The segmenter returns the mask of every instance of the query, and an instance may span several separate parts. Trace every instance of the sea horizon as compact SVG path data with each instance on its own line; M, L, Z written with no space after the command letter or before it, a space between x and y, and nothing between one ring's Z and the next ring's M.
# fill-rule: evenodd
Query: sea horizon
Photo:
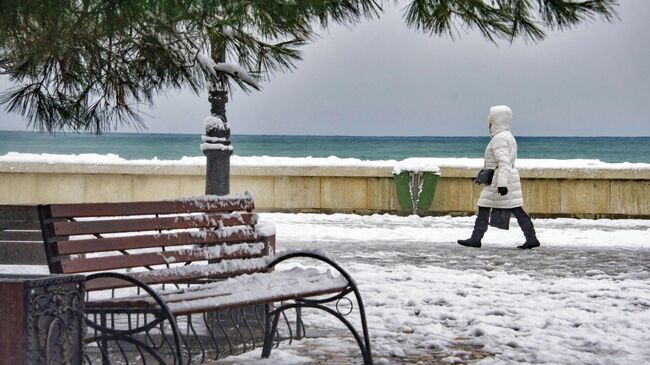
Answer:
M366 135L344 134L279 134L265 133L261 134L245 133L232 133L231 136L272 136L309 137L347 137L370 138L427 138L431 137L436 138L466 138L483 137L490 138L487 134L483 135L479 134L473 135ZM114 132L107 132L99 134L86 132L70 131L59 131L52 133L45 131L13 130L8 130L0 129L0 133L7 132L12 132L30 134L44 134L54 136L61 134L66 135L100 136L113 135L184 135L199 136L203 133L181 132L150 132L146 131ZM650 135L645 136L615 135L529 135L513 133L516 138L522 137L527 138L650 138Z
M291 157L324 157L355 158L363 160L400 160L411 157L456 158L482 158L490 136L363 136L329 135L232 134L231 139L235 155L243 157L256 156ZM0 156L10 152L42 154L41 153L70 155L75 154L114 154L126 159L154 159L175 160L185 157L202 156L200 134L185 133L112 132L99 135L75 132L58 132L54 134L35 131L0 131ZM637 163L650 163L650 137L640 136L627 137L613 136L516 136L518 143L518 159L586 159L614 163L626 162Z

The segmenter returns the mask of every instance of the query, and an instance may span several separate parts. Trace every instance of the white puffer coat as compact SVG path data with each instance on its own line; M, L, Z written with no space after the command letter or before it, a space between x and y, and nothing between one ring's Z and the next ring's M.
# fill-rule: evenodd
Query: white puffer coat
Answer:
M491 125L490 129L491 139L485 150L485 158L484 167L490 169L495 169L494 177L491 185L484 187L480 195L477 205L481 207L508 209L523 206L523 197L521 186L519 173L515 167L515 162L517 158L517 144L515 139L510 131L512 123L512 111L506 106L495 106L490 109L489 121ZM508 187L508 193L503 196L498 193L497 187Z

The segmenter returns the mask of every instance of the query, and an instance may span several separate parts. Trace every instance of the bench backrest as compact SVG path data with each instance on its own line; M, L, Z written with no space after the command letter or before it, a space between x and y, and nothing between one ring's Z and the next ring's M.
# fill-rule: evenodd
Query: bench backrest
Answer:
M23 205L0 205L0 264L17 265L41 265L45 263L46 259L43 250L42 238L40 228L36 207Z
M104 271L147 270L161 269L200 264L217 263L227 260L242 260L259 258L274 253L274 232L258 228L252 195L240 195L218 196L209 195L178 200L149 202L98 203L40 205L38 209L50 273L87 273ZM151 275L146 281L150 284L174 282L189 282L205 278L200 270L187 269L168 270L166 275ZM241 274L237 267L245 267L246 272L260 271L253 266L233 265L233 269L214 273L211 277L225 277ZM108 287L126 285L108 281L92 289L104 289Z

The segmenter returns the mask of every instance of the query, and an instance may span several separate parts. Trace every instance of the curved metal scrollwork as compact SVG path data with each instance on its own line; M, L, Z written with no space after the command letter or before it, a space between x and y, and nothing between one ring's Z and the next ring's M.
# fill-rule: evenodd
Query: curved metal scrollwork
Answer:
M184 359L182 353L181 337L174 317L166 304L151 287L132 277L118 273L106 272L87 276L86 281L107 277L126 281L146 292L153 300L155 305L124 307L100 307L86 308L86 322L90 331L85 339L87 360L93 363L135 363L184 364Z
M345 297L341 297L343 298L339 298L336 302L336 308L337 312L343 316L347 316L347 315L351 314L354 308L353 302L349 298ZM341 308L341 301L343 301L344 299L347 304L342 308L344 308L348 307L348 310L344 312Z
M182 316L178 322L179 329L183 339L185 351L193 363L202 363L244 353L262 345L264 338L264 333L266 318L266 313L263 305L249 305L247 306L239 307L207 312L200 315L190 315Z
M327 297L318 299L302 298L296 299L293 304L284 304L270 311L268 315L273 318L267 325L267 329L262 353L262 357L266 358L270 356L273 341L277 331L280 316L284 316L286 310L294 309L299 310L303 308L314 308L331 314L345 325L356 340L362 355L364 364L369 365L373 363L370 340L368 331L364 305L356 283L349 273L329 258L319 253L311 251L297 251L284 254L279 256L269 263L269 267L274 267L280 263L293 258L308 258L323 262L338 272L347 282L347 287L340 292ZM354 307L352 300L346 297L346 294L354 294L358 307L359 314L361 322L361 335L345 317L353 311ZM348 301L349 311L343 313L341 302L344 299ZM336 310L330 308L324 305L336 301ZM300 326L300 319L298 319L298 326Z

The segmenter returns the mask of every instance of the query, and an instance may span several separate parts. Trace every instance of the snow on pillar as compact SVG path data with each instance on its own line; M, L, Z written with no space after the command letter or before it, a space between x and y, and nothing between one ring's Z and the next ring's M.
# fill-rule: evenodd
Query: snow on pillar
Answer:
M211 90L209 94L209 100L211 104L211 115L204 120L205 133L202 137L201 149L206 156L206 188L205 193L215 195L225 195L229 194L230 177L230 157L234 151L230 140L230 128L226 116L225 104L228 102L227 91L215 90Z

